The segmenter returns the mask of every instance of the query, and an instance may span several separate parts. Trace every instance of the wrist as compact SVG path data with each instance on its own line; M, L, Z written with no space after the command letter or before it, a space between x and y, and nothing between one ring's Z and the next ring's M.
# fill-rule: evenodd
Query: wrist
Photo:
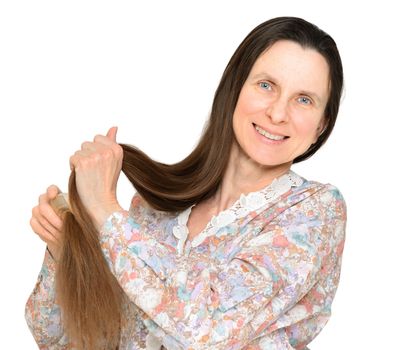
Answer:
M97 207L92 213L91 217L97 231L100 231L105 222L113 212L121 211L125 210L116 202L117 203L108 204L104 206L100 207Z

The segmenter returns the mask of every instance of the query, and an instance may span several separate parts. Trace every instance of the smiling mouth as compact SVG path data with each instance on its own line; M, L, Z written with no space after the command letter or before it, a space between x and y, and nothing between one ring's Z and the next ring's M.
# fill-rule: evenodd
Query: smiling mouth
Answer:
M258 133L262 135L271 140L276 141L281 141L285 139L289 138L289 136L284 136L272 134L253 123L254 128L258 131Z

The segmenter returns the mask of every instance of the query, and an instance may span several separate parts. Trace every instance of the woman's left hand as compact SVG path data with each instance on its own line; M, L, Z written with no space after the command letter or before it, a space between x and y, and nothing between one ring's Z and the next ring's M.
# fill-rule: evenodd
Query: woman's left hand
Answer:
M93 142L84 142L81 146L81 150L76 151L70 158L70 168L75 170L77 191L83 204L93 221L97 229L99 229L111 213L123 209L119 204L117 200L116 193L117 182L121 171L123 158L123 149L116 141L117 127L111 127L106 136L100 135L95 136Z

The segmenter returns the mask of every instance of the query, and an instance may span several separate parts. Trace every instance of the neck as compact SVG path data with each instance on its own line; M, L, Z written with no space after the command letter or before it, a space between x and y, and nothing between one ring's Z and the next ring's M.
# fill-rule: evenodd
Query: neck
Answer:
M224 175L223 180L216 194L210 199L213 211L217 213L229 207L239 198L242 193L246 194L252 192L257 191L267 186L276 178L288 172L292 163L287 163L275 166L267 166L259 164L250 158L241 150L239 146L235 143L232 148L229 162Z

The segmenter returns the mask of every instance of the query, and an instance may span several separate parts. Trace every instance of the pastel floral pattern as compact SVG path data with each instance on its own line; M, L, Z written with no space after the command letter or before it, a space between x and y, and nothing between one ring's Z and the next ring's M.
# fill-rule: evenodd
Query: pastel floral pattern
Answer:
M240 199L235 202L231 207L221 212L212 218L205 229L195 237L191 243L192 248L199 245L209 236L214 235L222 228L232 223L236 220L244 217L250 213L262 207L271 200L290 190L292 186L300 186L303 180L297 174L292 171L290 171L285 174L277 179L276 179L268 186L259 191L248 193L247 195L241 194ZM183 245L187 238L188 234L188 230L186 226L191 211L193 206L178 215L178 224L173 228L173 232L176 237L180 239L178 246L178 250L182 255L183 249Z
M331 185L306 180L290 171L262 190L244 195L230 208L214 217L203 232L189 244L186 225L191 208L179 213L158 212L146 206L138 194L134 196L130 210L112 213L100 231L100 240L103 252L111 269L129 297L130 303L125 305L120 349L213 349L217 350L304 349L322 329L329 320L333 300L338 286L345 238L346 208L344 200L338 189ZM62 330L60 311L55 302L53 262L47 254L37 284L26 305L26 319L40 349L73 349ZM137 310L136 327L131 327L130 316L132 308Z

